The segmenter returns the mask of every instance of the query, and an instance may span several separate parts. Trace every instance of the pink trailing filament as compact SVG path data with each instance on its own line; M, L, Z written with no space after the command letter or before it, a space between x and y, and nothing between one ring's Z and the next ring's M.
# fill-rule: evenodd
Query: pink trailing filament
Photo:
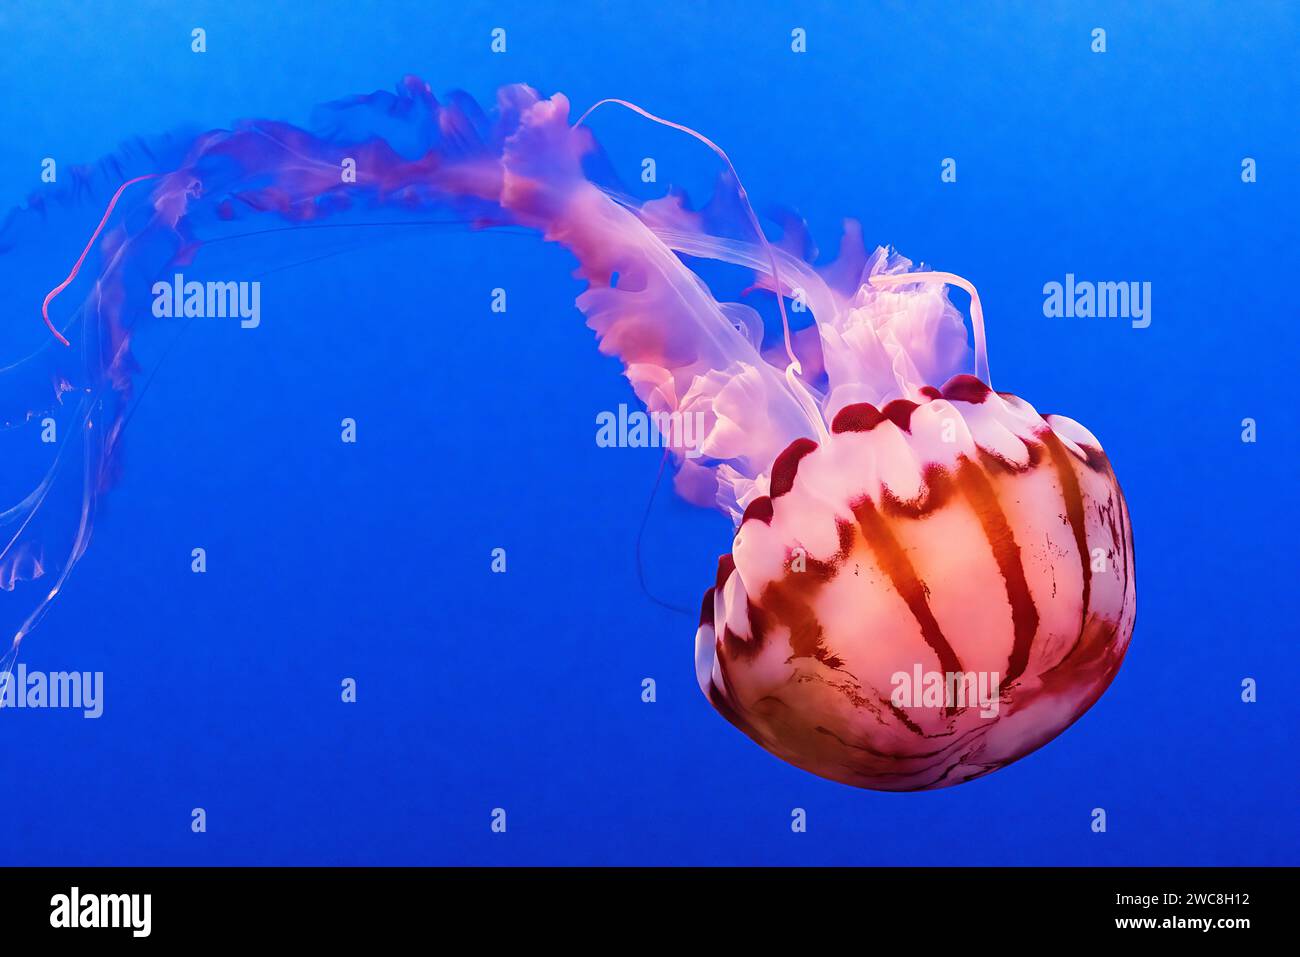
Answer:
M789 321L784 304L784 298L775 254L763 231L734 165L725 151L708 137L689 127L658 116L631 102L617 98L604 98L592 105L574 124L575 128L582 125L595 110L605 104L619 105L655 123L683 132L701 142L723 160L735 182L738 194L753 229L768 258L783 328L785 350L790 361L785 372L786 379L793 393L819 436L824 440L828 434L823 416L814 399L796 376L802 374L802 366L794 352Z
M55 338L65 346L70 346L69 340L55 327L50 319L48 311L49 304L55 298L75 280L90 250L106 225L117 203L125 190L132 185L145 180L157 178L160 174L145 174L126 181L117 190L111 199L100 221L68 276L58 285L47 294L42 304L42 316L48 328Z
M893 274L882 274L869 277L868 282L874 286L889 287L936 281L957 286L965 291L971 298L971 315L975 344L975 376L987 386L992 387L988 363L985 332L981 302L976 288L968 280L948 272L931 272L927 271Z
M727 153L709 138L691 128L655 115L631 102L615 98L605 98L594 104L576 121L575 126L580 126L599 107L605 104L614 104L622 106L654 122L690 135L707 146L725 162L736 184L737 190L757 237L767 253L771 267L784 329L786 349L792 364L799 370L799 363L793 351L788 320L786 315L775 256L749 201L747 193Z

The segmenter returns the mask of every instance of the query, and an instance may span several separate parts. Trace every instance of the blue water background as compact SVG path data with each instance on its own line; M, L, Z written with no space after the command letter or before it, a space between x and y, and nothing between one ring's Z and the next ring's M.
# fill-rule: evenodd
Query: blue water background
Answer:
M649 602L637 582L633 547L659 454L596 447L594 415L633 398L614 361L600 356L572 301L582 287L564 250L519 235L387 234L323 262L280 271L264 290L262 328L197 323L163 363L128 433L124 473L64 594L22 651L28 668L105 672L105 715L96 721L60 711L0 713L0 863L356 864L1203 864L1299 864L1296 533L1297 177L1297 6L1259 3L767 4L284 3L64 3L6 3L0 23L0 205L12 207L38 188L41 158L93 162L130 137L257 116L305 122L317 102L394 85L407 72L489 102L497 85L522 80L580 106L619 95L700 129L727 148L755 200L798 208L830 256L843 216L861 218L867 239L974 280L985 302L994 385L1085 423L1103 441L1129 498L1137 549L1139 623L1115 685L1075 727L1031 757L979 781L931 794L880 794L829 783L775 760L714 714L694 684L691 621ZM726 519L660 496L645 536L645 571L654 592L693 609L731 535ZM660 177L703 198L717 163L701 146L628 116L606 115L594 127L629 182L652 155ZM1042 285L1065 277L1152 282L1152 323L1043 318ZM4 323L40 321L29 303L5 302ZM360 423L355 447L338 441L342 416ZM492 548L508 549L508 574L489 573ZM192 547L208 549L208 573L190 573ZM491 28L507 29L507 54L489 52ZM492 288L508 289L508 313L489 311ZM358 703L339 703L342 678L358 681ZM1259 681L1259 703L1239 701L1244 677ZM958 160L958 183L940 183L942 158ZM189 51L194 26L207 29L208 53ZM807 29L808 53L790 52L792 28ZM1258 419L1259 442L1239 440L1244 417ZM1242 158L1258 160L1258 183L1241 182ZM1093 27L1107 29L1107 53L1090 52ZM791 833L794 807L807 809L808 833ZM641 702L642 678L657 680L658 702ZM191 833L194 807L207 810L207 833ZM504 836L488 827L496 807L509 814ZM1107 833L1089 828L1096 807L1108 812Z

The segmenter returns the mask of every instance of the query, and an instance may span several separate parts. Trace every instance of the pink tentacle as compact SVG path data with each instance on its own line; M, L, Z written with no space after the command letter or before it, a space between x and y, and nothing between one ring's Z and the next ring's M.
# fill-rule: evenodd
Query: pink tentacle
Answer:
M727 153L711 139L694 129L656 115L631 102L617 98L605 98L596 102L574 123L575 127L582 125L595 110L605 104L619 105L655 123L683 132L701 142L722 159L734 179L739 196L759 242L766 252L772 274L774 289L782 322L785 348L789 361L785 376L792 392L822 441L829 438L823 415L806 386L796 378L804 372L794 350L789 320L784 303L784 296L775 254L761 226L738 174Z
M42 316L47 327L57 340L65 346L70 346L69 340L53 325L48 313L49 304L55 298L75 280L90 250L106 225L117 203L125 190L133 184L150 179L156 178L161 174L146 174L126 181L117 190L111 199L99 223L72 269L66 278L46 295L41 308Z

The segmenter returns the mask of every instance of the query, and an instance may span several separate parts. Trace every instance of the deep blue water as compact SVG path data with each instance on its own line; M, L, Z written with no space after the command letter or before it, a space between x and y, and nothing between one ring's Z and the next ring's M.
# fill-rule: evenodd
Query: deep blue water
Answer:
M198 323L166 358L129 428L122 480L108 497L89 551L21 657L30 669L104 671L104 716L92 721L70 711L0 711L0 863L1300 864L1297 782L1296 414L1290 375L1300 336L1293 282L1297 262L1297 7L1278 4L894 4L602 4L588 12L527 3L103 4L16 2L0 14L0 205L14 206L38 189L41 158L90 163L131 137L261 116L304 122L315 103L393 85L407 72L488 101L499 84L520 80L585 105L617 95L700 129L728 149L755 200L798 208L830 252L843 216L861 218L867 238L974 280L985 303L996 386L1082 421L1103 441L1129 499L1137 547L1138 623L1123 670L1102 700L1061 738L1015 765L972 783L929 794L879 794L832 784L777 761L717 717L697 689L691 664L694 622L650 602L638 584L633 548L659 453L595 447L593 414L633 400L615 361L600 356L572 301L582 287L565 252L523 236L390 232L324 261L278 272L256 332ZM645 564L652 591L693 609L731 537L727 520L660 495L645 538ZM643 155L657 157L660 183L707 184L717 166L703 148L626 115L597 118L600 139L634 181ZM1152 323L1043 317L1042 285L1065 276L1152 283ZM40 321L30 302L5 300L4 323ZM339 443L341 417L359 422L356 446ZM508 53L489 53L491 28L507 28ZM190 573L192 547L208 549L208 573ZM489 310L492 288L509 290L508 313ZM339 703L342 678L357 679L358 702ZM192 27L207 29L208 53L190 52ZM942 158L958 160L958 182L940 183ZM793 807L808 810L808 833L790 832ZM808 53L790 52L793 27L807 29ZM508 551L507 574L489 572L494 547ZM1245 677L1258 680L1258 703L1240 702ZM1107 29L1107 52L1090 52L1092 28ZM1107 833L1090 831L1092 808L1108 811ZM1244 417L1258 420L1258 442L1240 441ZM642 678L658 681L657 703L641 702ZM1257 160L1258 182L1242 183L1242 158ZM506 835L489 829L495 807L508 812ZM207 833L190 831L194 807L207 810Z

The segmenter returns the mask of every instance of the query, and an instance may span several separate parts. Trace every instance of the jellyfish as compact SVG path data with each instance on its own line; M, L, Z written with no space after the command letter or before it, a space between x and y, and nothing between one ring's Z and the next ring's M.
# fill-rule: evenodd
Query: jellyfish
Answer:
M0 438L55 424L58 437L34 476L5 476L10 505L0 512L0 581L13 619L9 661L60 592L88 545L99 504L122 470L123 436L142 386L132 341L143 324L163 322L149 302L154 285L249 237L333 227L440 223L474 231L521 227L569 250L587 287L575 300L602 353L617 357L637 398L652 415L693 417L700 430L666 434L675 490L687 501L728 514L735 534L704 597L694 640L695 676L711 707L761 747L792 765L837 782L877 790L923 790L963 783L1009 764L1058 736L1102 695L1120 668L1135 622L1135 578L1131 523L1119 484L1099 441L1079 423L992 388L981 302L973 285L958 276L918 266L889 247L866 248L860 223L847 219L836 259L817 265L803 221L781 213L779 236L769 238L727 154L703 134L622 100L603 100L575 119L567 99L515 84L500 89L490 110L460 92L438 100L426 83L409 76L397 88L325 104L306 128L271 120L246 120L228 129L140 141L10 215L0 232L10 302L25 293L33 320L3 342L7 364L0 368ZM721 170L713 197L696 208L680 190L642 201L620 186L592 130L595 111L620 108L692 137L714 153ZM730 297L706 279L706 264L744 271L747 287ZM68 272L13 257L53 246L67 256ZM970 295L970 328L948 295L954 286Z

